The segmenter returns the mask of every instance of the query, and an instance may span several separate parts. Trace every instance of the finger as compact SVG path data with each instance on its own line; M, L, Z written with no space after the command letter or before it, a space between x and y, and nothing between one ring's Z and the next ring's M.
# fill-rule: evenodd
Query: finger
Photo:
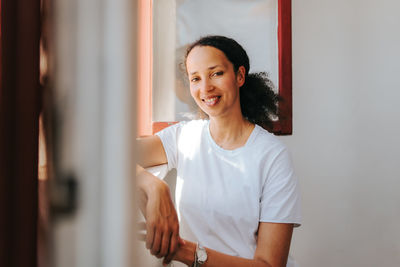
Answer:
M169 245L171 237L171 233L169 231L165 231L162 236L162 240L160 250L158 253L157 257L160 258L166 256L169 250Z
M185 240L180 238L181 237L178 237L179 241L178 244L179 242L179 246L181 246L186 245L186 244Z
M154 239L154 232L155 230L152 224L148 224L147 227L147 231L146 244L146 248L149 249L152 247Z
M157 255L159 253L161 244L161 240L162 236L161 231L157 230L154 236L154 240L151 248L151 254L153 255Z
M170 263L166 261L166 259L165 257L162 263L163 266L166 266Z
M174 234L173 233L171 237L170 244L168 254L164 259L163 263L168 264L170 263L174 256L178 247L177 245L178 241L178 235Z

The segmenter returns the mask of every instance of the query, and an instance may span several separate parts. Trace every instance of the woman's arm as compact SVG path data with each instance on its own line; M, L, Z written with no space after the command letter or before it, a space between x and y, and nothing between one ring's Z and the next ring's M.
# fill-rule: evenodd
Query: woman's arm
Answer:
M253 259L247 259L225 254L206 248L207 254L207 261L201 267L281 267L285 267L287 261L293 229L293 224L273 223L260 222L258 232L257 248ZM196 248L196 244L185 240L185 244L181 245L175 256L174 260L182 262L189 266L193 264L194 260L194 256Z
M139 164L136 171L137 185L141 196L140 201L141 208L146 220L146 229L147 233L146 240L146 246L151 252L151 253L159 258L164 257L168 263L172 258L178 248L179 236L179 224L177 214L171 198L169 187L166 183L150 173L146 171L143 167L148 167L167 163L167 158L163 146L159 137L154 136L138 138L137 143L139 154Z

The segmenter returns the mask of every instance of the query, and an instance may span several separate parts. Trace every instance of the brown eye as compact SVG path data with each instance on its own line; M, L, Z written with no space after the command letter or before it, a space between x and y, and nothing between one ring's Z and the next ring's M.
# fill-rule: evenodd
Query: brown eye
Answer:
M198 77L194 77L190 80L192 82L196 82L200 79Z
M219 76L223 75L223 71L221 71L213 73L212 77L213 76Z

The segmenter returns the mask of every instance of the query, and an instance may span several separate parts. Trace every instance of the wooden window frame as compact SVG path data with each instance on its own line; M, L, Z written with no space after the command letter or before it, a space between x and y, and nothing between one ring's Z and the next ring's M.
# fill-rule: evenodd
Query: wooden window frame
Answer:
M153 122L152 117L152 49L153 45L152 38L153 33L152 24L152 1L146 0L139 0L139 57L139 62L138 105L138 135L142 136L153 134L174 123L175 122ZM282 99L278 107L278 115L279 119L274 123L271 131L276 135L292 135L292 39L291 8L291 0L278 0L278 34L279 82L279 87L278 92Z
M39 82L39 51L40 29L40 0L25 1L19 0L0 0L0 7L1 16L0 78L0 190L0 266L37 266L37 235L38 191L38 142L39 114L41 106L41 92Z

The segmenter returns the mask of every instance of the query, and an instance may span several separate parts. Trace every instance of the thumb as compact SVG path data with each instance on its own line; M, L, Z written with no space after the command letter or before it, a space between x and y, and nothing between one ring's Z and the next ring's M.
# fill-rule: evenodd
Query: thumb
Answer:
M182 246L186 245L186 241L183 239L179 237L179 241L178 242L179 246Z

